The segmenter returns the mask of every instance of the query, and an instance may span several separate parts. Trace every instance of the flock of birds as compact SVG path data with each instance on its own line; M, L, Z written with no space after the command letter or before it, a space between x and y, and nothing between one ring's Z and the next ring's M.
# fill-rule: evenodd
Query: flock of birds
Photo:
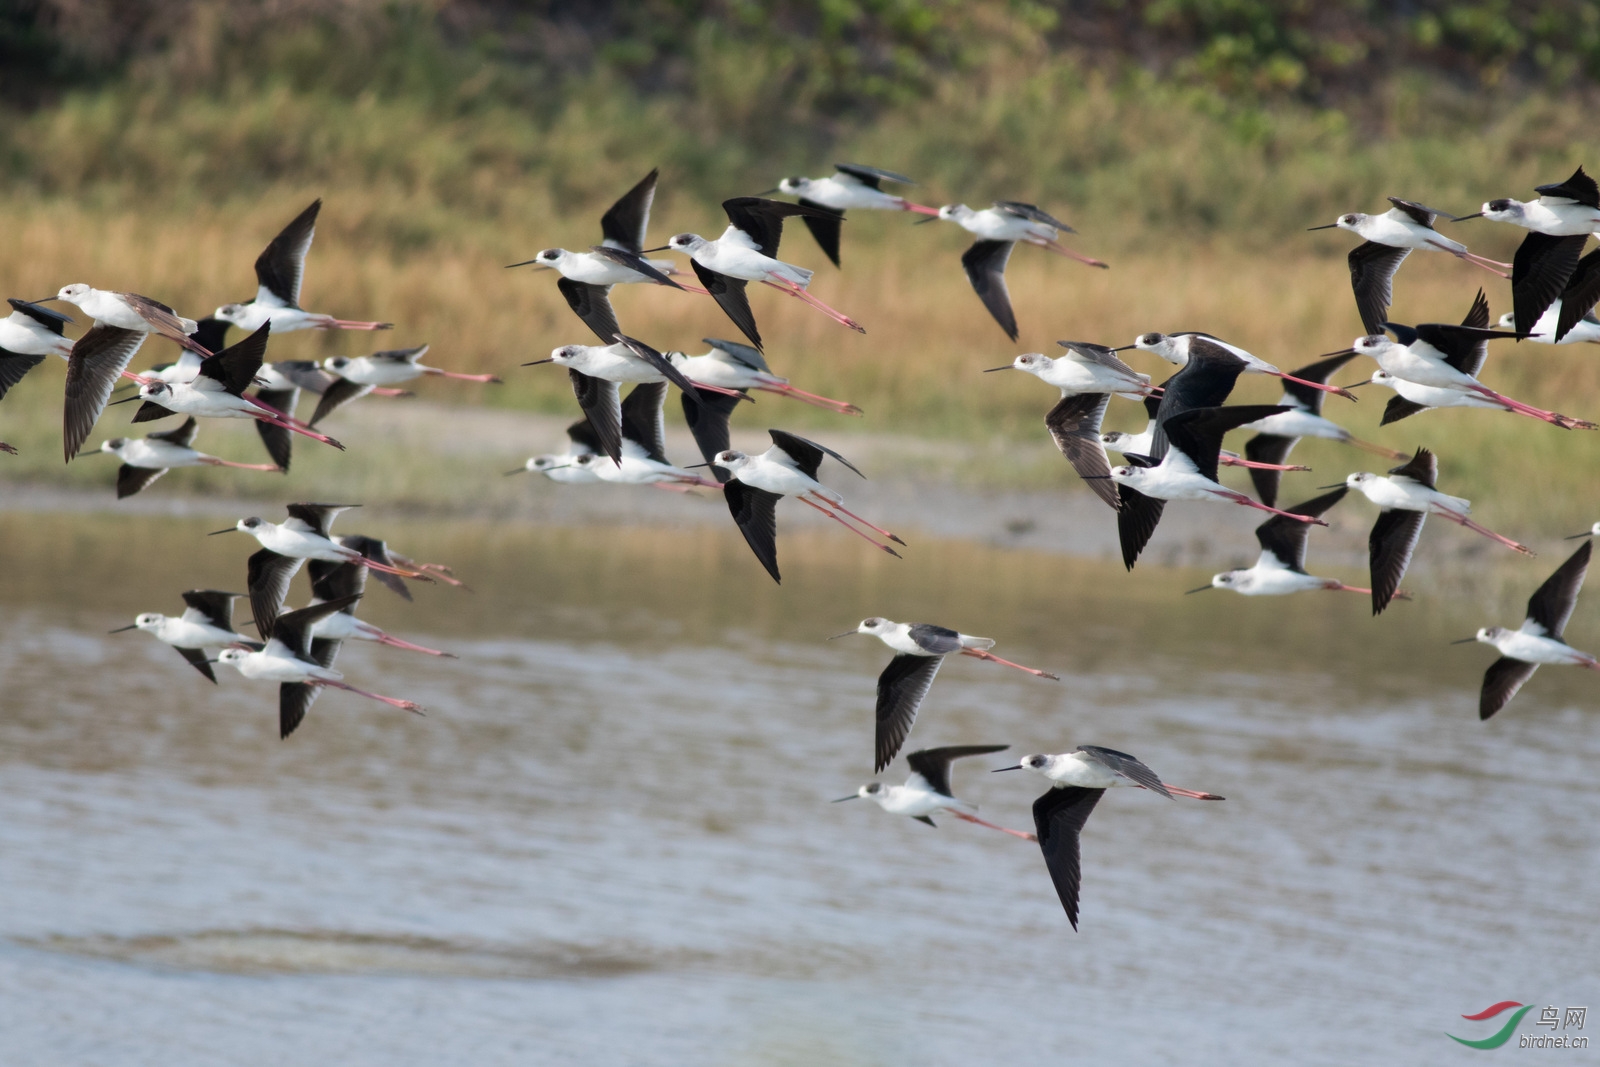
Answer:
M1530 549L1471 520L1469 501L1439 491L1437 458L1425 447L1408 456L1358 439L1323 413L1324 399L1370 383L1393 389L1384 424L1436 407L1479 407L1537 418L1563 429L1597 429L1595 424L1513 400L1479 381L1489 341L1504 338L1551 344L1600 341L1600 250L1583 254L1589 236L1600 232L1600 187L1581 169L1532 201L1490 200L1477 215L1529 230L1511 265L1479 257L1433 228L1441 212L1398 198L1384 215L1344 214L1331 224L1365 239L1348 257L1364 337L1289 373L1209 333L1143 333L1125 347L1062 340L1063 356L1028 353L993 371L1023 370L1061 392L1044 423L1073 470L1115 514L1125 566L1132 570L1170 500L1222 501L1270 513L1255 533L1262 553L1253 567L1218 573L1207 586L1257 596L1335 589L1369 595L1376 615L1396 599L1427 515L1437 515L1526 555ZM566 367L582 417L568 428L565 452L533 457L509 474L536 472L566 485L599 482L720 490L753 555L779 581L776 509L789 496L893 556L902 539L854 512L818 475L825 460L862 473L829 447L777 428L759 455L730 448L729 418L753 390L778 394L845 415L861 415L857 406L804 391L769 368L746 287L758 281L861 333L862 326L809 292L813 271L776 258L785 219L800 218L834 266L847 210L895 210L956 223L976 236L961 262L975 293L1009 339L1019 335L1004 272L1015 245L1024 242L1102 269L1107 265L1059 244L1071 228L1035 205L1003 200L986 209L923 206L883 189L910 179L875 167L841 164L826 178L786 178L766 194L725 200L728 226L716 240L681 232L659 247L644 247L659 172L652 171L604 213L601 243L581 252L552 247L517 265L556 271L558 291L600 344L564 344L536 363ZM316 426L339 408L366 395L406 395L398 387L426 375L498 382L422 365L427 346L315 361L266 362L270 335L300 329L385 330L392 324L340 319L300 308L301 281L321 201L292 220L256 259L257 295L195 322L148 296L68 284L49 300L9 300L14 312L0 323L0 396L49 355L66 358L63 453L74 460L124 377L138 391L116 403L142 401L133 422L185 419L176 429L104 441L98 451L118 457L117 497L138 493L171 467L207 465L285 472L294 434L343 450ZM333 665L344 640L366 640L441 658L451 654L398 639L355 615L369 575L409 601L406 579L461 584L446 566L409 560L376 536L332 534L334 517L356 505L292 503L280 524L252 515L217 533L246 532L261 546L247 561L246 594L191 589L182 615L140 614L131 626L171 646L213 683L215 663L279 686L280 737L294 732L323 688L336 687L421 714L417 703L356 688ZM1004 744L915 750L905 785L864 784L852 795L927 823L940 813L1038 842L1069 922L1078 926L1079 833L1105 790L1123 785L1205 801L1223 797L1170 785L1132 755L1089 744L1060 754L1031 754L997 770L1031 770L1051 783L1034 805L1035 833L987 823L950 786L953 761L1003 751ZM1055 680L1058 676L995 656L994 641L934 625L870 618L846 633L877 637L895 654L877 681L874 770L881 772L900 752L944 659L959 654ZM1484 678L1479 713L1485 720L1503 708L1542 663L1600 668L1600 661L1563 641L1600 523L1533 596L1520 628L1486 627L1471 638L1501 653ZM1511 280L1513 310L1494 327L1481 289L1461 323L1403 325L1388 320L1395 272L1413 250L1443 251ZM658 350L622 330L610 294L623 284L652 284L712 297L749 343L709 338L704 355ZM1370 588L1312 575L1304 567L1309 532L1353 488L1380 508L1370 544ZM1355 473L1310 500L1278 508L1281 474L1309 469L1285 462L1302 437L1329 439L1405 462L1385 474ZM234 463L194 450L200 419L252 418L272 463ZM676 467L664 452L664 408L669 385L680 390L683 415L705 462ZM1276 405L1226 405L1237 378L1247 372L1281 378L1285 394ZM1144 404L1149 423L1139 435L1101 431L1113 395ZM152 332L181 346L178 360L133 373L128 365ZM1119 357L1128 349L1147 352L1179 369L1160 386ZM1379 367L1367 381L1337 387L1328 379L1363 355ZM1220 465L1248 468L1258 500L1218 482ZM285 610L294 577L308 562L312 597L305 608ZM73 341L65 333L75 320L45 303L73 303L93 324ZM247 596L255 637L235 628L233 603ZM699 286L672 260L646 258L664 250L686 254ZM1241 456L1220 446L1233 430L1251 432ZM294 415L302 391L319 397L309 421Z

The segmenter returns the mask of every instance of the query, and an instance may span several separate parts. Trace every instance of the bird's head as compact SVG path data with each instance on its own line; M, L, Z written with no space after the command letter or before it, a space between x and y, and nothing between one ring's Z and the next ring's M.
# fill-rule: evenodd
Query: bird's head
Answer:
M217 657L217 662L237 668L250 654L250 650L242 646L230 646L221 650Z
M329 357L323 361L323 367L326 371L341 376L350 366L352 362L351 357L341 356Z
M1381 369L1374 371L1369 381L1374 384L1393 389L1396 385L1397 380L1394 375L1384 370Z
M937 216L940 220L950 221L956 221L969 216L973 214L972 210L964 204L943 205L938 209Z
M126 438L114 438L101 443L99 451L114 455L119 455L122 450L129 444L130 439Z
M1109 475L1112 480L1119 483L1132 483L1137 481L1146 473L1147 468L1128 465L1124 465L1110 468Z
M1387 352L1395 344L1389 338L1381 334L1373 334L1356 339L1352 344L1352 349L1359 355L1365 356L1376 359Z
M58 292L57 299L74 303L88 295L91 291L91 287L84 283L73 283L62 287Z
M1476 641L1484 643L1491 644L1510 635L1512 631L1502 627L1497 627L1480 628L1475 635Z
M1379 476L1370 472L1355 472L1347 475L1345 483L1348 488L1359 489L1366 485L1376 482Z
M167 382L160 380L153 380L142 383L139 390L139 394L142 398L159 400L170 395L173 387Z
M136 617L134 625L140 630L151 631L158 629L166 617L159 613L142 613Z
M238 303L233 303L220 306L213 313L214 318L236 325L242 325L247 314L246 305Z
M1482 216L1493 221L1515 223L1524 217L1525 209L1523 203L1514 199L1504 198L1488 201L1482 205Z
M736 450L726 450L717 454L711 461L712 465L720 467L735 473L747 466L751 458L746 453Z
M799 176L782 178L778 184L778 191L788 194L803 194L812 182L810 178Z
M681 233L675 235L668 240L667 247L675 251L692 252L707 243L703 237L693 233Z
M1100 434L1100 439L1103 446L1114 451L1122 451L1124 446L1130 444L1134 439L1134 435L1119 431L1111 431Z
M559 248L547 248L537 253L533 260L539 265L554 268L567 254L566 250Z
M583 345L565 345L553 349L550 356L552 362L562 365L568 365L580 358L586 350Z

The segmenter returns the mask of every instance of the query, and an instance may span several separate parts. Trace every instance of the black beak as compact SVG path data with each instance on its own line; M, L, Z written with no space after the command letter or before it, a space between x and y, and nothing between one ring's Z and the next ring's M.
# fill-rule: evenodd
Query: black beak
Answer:
M851 795L831 801L829 803L837 803L860 798L858 794L851 794Z
M693 469L712 466L713 464L708 462L704 463L687 465L681 469Z
M120 400L112 401L106 406L115 406L121 404L130 402L141 399L141 394L135 394L135 395L124 398Z
M1347 482L1343 482L1325 486L1318 487L1319 490L1345 487L1349 486Z
M538 262L537 258L532 260L522 261L514 264L506 265L506 269L512 269L518 267L534 264Z
M939 216L935 215L921 217L913 223L916 225L922 225L937 221L939 221Z
M671 250L671 245L667 246L661 246L654 248L640 250L639 255L646 255L651 253Z
M211 532L208 536L213 536L237 531L237 527L231 527L220 530Z
M522 366L531 366L549 363L554 363L553 359L547 358L522 364Z
M1451 221L1454 222L1466 221L1471 219L1483 217L1484 212L1480 212L1458 217L1452 217Z
M1015 369L1013 364L1009 364L1003 366L986 369L983 373L989 373L1008 370Z
M1472 643L1477 640L1476 636L1449 642L1453 645L1467 643Z
M1004 767L992 770L991 773L998 773L1006 771L1011 771L1023 769L1021 763L1018 764Z
M1137 344L1132 344L1128 345L1122 346L1111 349L1112 352L1118 352L1125 351L1137 348Z
M1577 535L1573 535L1563 538L1567 540L1579 539L1593 536L1592 532L1585 532Z
M1372 379L1367 379L1342 387L1347 390L1354 389L1373 384Z
M515 469L503 472L505 476L509 476L528 472L528 468L524 467L520 467Z
M860 630L853 630L831 636L827 640L832 640L857 634Z
M1212 584L1208 583L1207 585L1186 591L1185 595L1189 595L1215 588Z
M756 194L754 195L764 197L781 192L781 190L775 187Z
M130 625L108 631L108 633L114 634L115 633L123 632L137 628L137 624Z
M1308 228L1307 232L1331 228L1337 228L1337 223L1333 224L1330 224L1312 227Z
M1347 349L1334 352L1326 353L1315 358L1319 359L1332 358L1332 357L1357 354L1353 348L1347 348Z

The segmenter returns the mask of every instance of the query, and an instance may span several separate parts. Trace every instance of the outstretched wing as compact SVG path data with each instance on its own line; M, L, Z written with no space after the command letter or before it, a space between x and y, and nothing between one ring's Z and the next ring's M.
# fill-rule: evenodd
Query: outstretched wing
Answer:
M1391 469L1388 473L1393 476L1405 477L1431 489L1436 487L1438 468L1437 458L1428 448L1419 448L1412 458L1407 463Z
M1373 611L1374 617L1386 608L1397 590L1411 559L1426 517L1425 512L1392 509L1381 511L1369 536L1369 553Z
M776 505L781 495L750 486L735 478L724 483L725 496L731 514L752 551L774 580L781 583L776 551Z
M961 257L962 264L972 287L997 323L1013 342L1018 339L1018 329L1004 273L1015 242L987 240L977 240Z
M1554 341L1558 342L1585 317L1600 299L1600 248L1581 258L1569 279L1561 297L1561 304Z
M1280 516L1273 516L1256 528L1255 534L1263 553L1269 553L1287 568L1303 574L1307 540L1311 524ZM1331 492L1285 509L1291 514L1318 517L1342 500L1349 490L1342 486Z
M762 343L746 293L746 281L716 272L705 267L692 259L691 264L702 284L711 294L723 311L758 350Z
M1059 898L1073 928L1077 929L1079 895L1081 875L1079 837L1087 819L1105 790L1076 787L1051 788L1034 802L1033 810L1037 835L1042 853Z
M902 746L911 729L921 703L926 696L943 661L943 657L908 654L897 654L880 674L877 687L874 773L879 772L892 761Z
M97 324L76 341L70 354L66 378L63 433L64 457L69 461L77 454L107 403L117 380L148 335L143 332Z
M1202 476L1216 482L1221 444L1225 433L1240 426L1290 411L1289 407L1278 405L1235 405L1224 407L1195 408L1167 418L1164 424L1172 447L1188 457Z
M1245 456L1249 461L1282 465L1298 441L1298 437L1261 433L1251 438L1245 445ZM1270 507L1275 505L1282 472L1277 470L1258 468L1249 468L1248 473L1262 503Z
M1530 231L1519 246L1513 258L1512 284L1515 331L1520 338L1530 335L1542 315L1563 292L1577 267L1589 235L1553 236Z
M844 457L828 447L785 431L770 429L769 434L775 445L785 452L808 477L815 479L824 455L830 456L861 477L865 478L864 474Z
M313 240L316 221L322 202L319 198L306 208L277 235L257 258L254 267L260 289L274 298L284 307L298 307L305 259Z
M1537 670L1538 664L1527 662L1506 657L1500 657L1486 670L1481 690L1479 710L1480 720L1486 720L1492 717L1508 703Z
M119 468L116 489L117 500L124 499L138 493L168 472L168 468L147 468L123 465Z
M649 459L662 464L669 464L664 451L664 425L663 408L668 386L666 382L637 384L620 404L622 432L625 439L633 441L644 449ZM694 399L685 393L689 403L695 403Z
M953 746L920 750L907 755L907 763L912 772L921 775L934 791L945 796L954 796L950 781L950 764L957 759L998 752L1007 749L1009 745L977 745L973 746Z
M0 349L0 399L30 371L46 358L43 354L20 354Z
M322 394L308 426L315 428L319 422L341 407L372 392L376 386L357 383L345 378L336 378Z
M1156 773L1136 758L1126 753L1099 746L1085 745L1075 750L1088 754L1116 774L1145 788L1171 799L1171 795Z
M273 626L287 597L291 581L305 560L300 558L283 556L264 548L248 557L247 587L253 618L258 632L265 641L272 633Z
M804 223L828 258L836 267L841 266L839 251L840 233L845 212L841 209L834 209L801 197L799 203L804 206L816 209L818 213L803 216Z
M1102 421L1110 399L1110 394L1077 394L1063 397L1045 417L1045 423L1059 449L1079 475L1103 502L1115 510L1120 506L1117 487L1109 478L1110 467L1101 436Z
M1534 593L1527 604L1527 619L1543 629L1543 635L1560 640L1572 613L1590 561L1593 541L1586 540L1581 547L1558 568Z
M1351 250L1347 258L1356 305L1366 335L1381 334L1393 300L1392 281L1394 274L1412 250L1367 241Z
M660 168L655 168L613 204L602 217L601 226L604 244L638 254L644 245Z
M722 205L732 225L747 235L762 254L768 257L775 257L780 243L783 220L788 217L803 216L839 219L831 210L804 203L794 204L757 197L737 197L723 201Z
M568 367L569 376L575 396L601 446L601 452L620 464L621 452L621 419L618 383L584 374Z
M268 320L256 331L238 343L202 361L198 375L220 382L225 390L234 396L240 396L253 382L262 365L272 324Z
M729 420L739 401L739 397L715 393L701 393L698 400L685 393L680 396L686 422L703 457L710 466L710 471L718 481L726 483L732 475L725 469L711 462L721 452L730 448Z
M280 688L280 739L286 739L300 725L311 706L316 700L322 687L303 683L281 683Z
M558 288L575 314L586 324L605 345L614 343L620 328L608 298L609 286L595 285L576 281L563 277L556 282Z

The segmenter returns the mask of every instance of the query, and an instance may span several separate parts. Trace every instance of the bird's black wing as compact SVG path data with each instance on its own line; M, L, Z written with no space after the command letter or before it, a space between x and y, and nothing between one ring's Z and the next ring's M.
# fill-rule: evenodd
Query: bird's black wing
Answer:
M1261 433L1250 439L1245 445L1245 456L1249 461L1283 465L1299 438L1267 433ZM1282 471L1258 468L1249 468L1248 473L1262 503L1275 507Z
M1425 227L1432 228L1434 219L1441 215L1450 218L1454 217L1452 213L1442 211L1417 203L1391 196L1387 198L1392 204L1410 217L1419 224Z
M1594 178L1586 174L1580 165L1571 177L1560 183L1549 184L1536 187L1536 191L1543 196L1565 198L1590 208L1600 208L1600 187Z
M287 472L292 456L292 432L281 424L256 418L255 425L259 436L271 459L281 469ZM256 390L255 397L258 401L292 416L299 389L286 390Z
M1406 477L1431 489L1436 488L1438 469L1437 457L1428 448L1419 448L1412 458L1404 464L1390 469L1388 473L1394 476Z
M16 298L8 298L7 302L16 312L20 312L59 336L64 336L64 326L76 323L74 319L65 314L37 303Z
M344 378L336 378L322 394L316 409L307 425L314 428L322 420L341 407L372 392L376 386L357 383Z
M1527 607L1527 618L1544 629L1544 636L1560 640L1576 604L1576 600L1581 589L1591 557L1592 541L1586 540L1581 547L1558 568L1538 589L1529 600Z
M623 437L640 445L651 460L663 464L669 464L664 451L664 421L663 408L668 386L666 382L637 384L620 404ZM690 397L689 403L696 402Z
M249 556L247 574L247 587L253 618L258 632L264 641L272 632L272 628L287 597L291 581L305 560L300 558L283 556L264 548Z
M781 495L747 485L736 478L724 483L725 496L731 514L752 551L774 580L781 583L776 550L776 505Z
M191 415L179 427L168 431L152 433L146 435L149 439L162 440L183 448L190 448L197 435L198 425L197 420Z
M684 288L669 276L656 268L638 252L604 245L590 246L591 252L643 275L658 284L674 288Z
M1037 835L1042 853L1059 898L1073 928L1077 929L1079 893L1081 875L1079 837L1084 824L1105 790L1077 787L1051 788L1034 802L1033 809Z
M1303 574L1307 540L1311 524L1280 516L1273 516L1256 528L1255 534L1262 551L1271 554L1287 567ZM1348 491L1347 487L1340 487L1328 493L1284 509L1294 515L1318 517L1342 500Z
M180 655L203 675L215 684L217 680L204 650L195 648L176 648Z
M726 483L732 475L726 469L712 463L713 458L730 447L729 420L739 401L738 397L715 393L701 393L698 401L685 393L680 396L686 422L703 457L710 466L710 471L719 482Z
M834 163L834 170L849 175L871 188L878 189L882 180L900 184L911 185L916 184L910 178L898 173L867 165L843 163Z
M775 258L780 243L783 219L794 216L832 218L838 222L838 216L828 209L804 203L794 204L757 197L737 197L723 201L722 205L732 225L749 236L763 255Z
M1554 341L1559 341L1584 318L1600 299L1600 248L1581 258L1574 270L1561 297L1561 304Z
M880 675L877 685L874 773L881 772L894 758L902 746L913 725L919 707L929 690L943 660L942 656L896 654Z
M336 613L344 611L358 600L360 596L348 596L310 606L277 616L270 629L270 637L279 641L302 658L310 660L311 631L316 623Z
M124 499L138 493L168 472L168 468L144 468L125 464L119 467L116 488L117 499Z
M961 257L962 264L972 287L992 316L1011 340L1017 341L1018 329L1004 273L1015 242L987 240L977 240Z
M595 285L576 281L563 277L557 281L557 286L571 308L601 341L605 345L613 344L620 328L608 298L609 286Z
M745 280L731 277L706 268L697 261L691 260L691 264L702 285L708 290L725 313L758 350L762 343L748 300Z
M573 444L591 453L602 453L603 446L586 417L571 424L566 429L565 433Z
M1380 426L1387 425L1423 411L1428 410L1428 406L1410 401L1399 395L1395 395L1389 401L1380 420Z
M1355 352L1344 352L1314 362L1291 372L1292 377L1306 381L1326 384L1331 375L1355 357ZM1282 385L1284 392L1301 406L1315 414L1320 414L1327 393L1295 381L1284 379Z
M196 328L188 337L213 354L220 352L226 347L226 336L232 324L224 320L211 317L207 317L197 321Z
M259 283L290 307L298 307L305 259L313 240L316 221L321 205L320 198L306 208L277 235L257 258L254 269Z
M355 504L342 504L307 502L296 502L286 505L286 510L290 517L300 520L308 526L316 533L325 538L331 538L331 525L342 511L362 506Z
M1110 399L1110 394L1078 394L1063 397L1046 415L1045 423L1058 448L1079 475L1102 501L1115 510L1119 507L1117 487L1109 478L1110 467L1101 436L1102 421Z
M64 458L69 461L77 454L104 408L119 377L149 334L107 325L95 325L77 340L70 353L66 378L63 431Z
M128 292L122 292L116 294L156 332L203 357L208 357L213 353L184 333L183 320L168 306L144 295Z
M1115 773L1145 788L1171 798L1171 794L1154 771L1135 757L1123 752L1093 745L1084 745L1075 749L1089 755Z
M271 326L270 320L244 340L202 361L198 375L213 379L221 383L227 392L235 396L242 396L245 389L252 385L263 362Z
M1066 340L1058 340L1057 344L1084 359L1126 375L1131 378L1137 377L1137 372L1116 355L1116 350L1109 347L1089 342Z
M793 459L799 468L810 477L815 479L824 455L830 456L861 477L865 478L864 474L843 456L828 447L785 431L770 429L769 436L776 445Z
M637 254L644 247L649 220L660 169L655 168L613 204L601 218L601 230L606 243Z
M1540 317L1562 293L1578 265L1588 235L1553 236L1530 231L1519 246L1513 258L1512 285L1515 329L1518 336L1525 337L1531 334Z
M308 567L313 597L323 602L358 597L365 592L366 577L370 569L358 563L346 563L318 560L310 560ZM345 611L350 614L354 614L356 602L352 599Z
M1508 703L1537 670L1538 664L1502 657L1493 662L1485 673L1480 696L1479 713L1481 721L1492 717Z
M845 213L843 209L834 209L801 197L799 203L804 206L816 209L818 213L803 216L804 223L828 258L836 267L841 266L839 251L840 234Z
M1348 263L1357 310L1367 335L1381 334L1393 300L1392 279L1399 266L1412 251L1407 248L1399 248L1368 241L1352 249L1348 256Z
M1119 485L1118 532L1125 567L1131 571L1140 555L1151 538L1164 510L1165 500L1148 496L1127 485ZM1139 457L1124 455L1128 465L1153 466Z
M958 651L962 648L959 631L932 624L917 623L910 626L909 635L916 644L926 652L942 655Z
M1032 204L1012 201L995 201L994 206L1006 213L1046 225L1067 233L1075 233L1072 227Z
M1288 407L1279 405L1235 405L1226 407L1195 408L1167 418L1164 422L1172 447L1189 457L1201 475L1216 482L1221 444L1225 433L1240 426L1292 410Z
M698 398L699 394L697 387L660 352L644 342L622 334L617 334L613 340L623 345L637 358L649 364L652 368L685 393Z
M1189 361L1164 383L1149 457L1153 466L1164 457L1168 447L1166 424L1172 417L1195 408L1220 406L1227 400L1238 378L1247 365L1244 360L1222 346L1204 338L1191 341Z
M363 535L344 535L339 540L342 545L360 552L365 559L390 567L403 565L390 554L385 541ZM398 575L384 571L374 571L367 567L360 567L364 589L365 576L369 575L397 595L409 602L414 598L403 579ZM321 599L328 599L362 591L362 588L345 588Z
M189 590L182 594L185 604L199 613L213 626L227 632L233 632L233 603L241 594L215 590Z
M1427 515L1423 512L1388 508L1380 513L1369 536L1369 552L1373 610L1374 616L1381 613L1391 601L1408 566Z
M300 725L309 709L316 700L322 687L303 683L280 683L280 739L286 739Z
M325 668L332 669L336 661L343 642L339 640L319 637L313 637L310 649L310 656L312 661Z
M577 402L585 414L603 453L619 464L621 456L621 419L618 383L584 374L568 367L569 376Z
M22 354L0 349L0 398L4 397L9 390L14 386L30 371L45 359L44 354Z
M703 338L702 342L725 353L739 363L758 371L770 373L770 368L760 351L750 346L721 339Z
M156 421L174 416L178 414L152 401L147 400L141 404L134 416L130 421L136 424L151 421Z
M946 796L954 796L950 781L950 764L957 759L994 753L1008 749L1009 745L977 745L973 746L952 746L920 750L907 755L907 763L912 772L920 775L936 793Z

